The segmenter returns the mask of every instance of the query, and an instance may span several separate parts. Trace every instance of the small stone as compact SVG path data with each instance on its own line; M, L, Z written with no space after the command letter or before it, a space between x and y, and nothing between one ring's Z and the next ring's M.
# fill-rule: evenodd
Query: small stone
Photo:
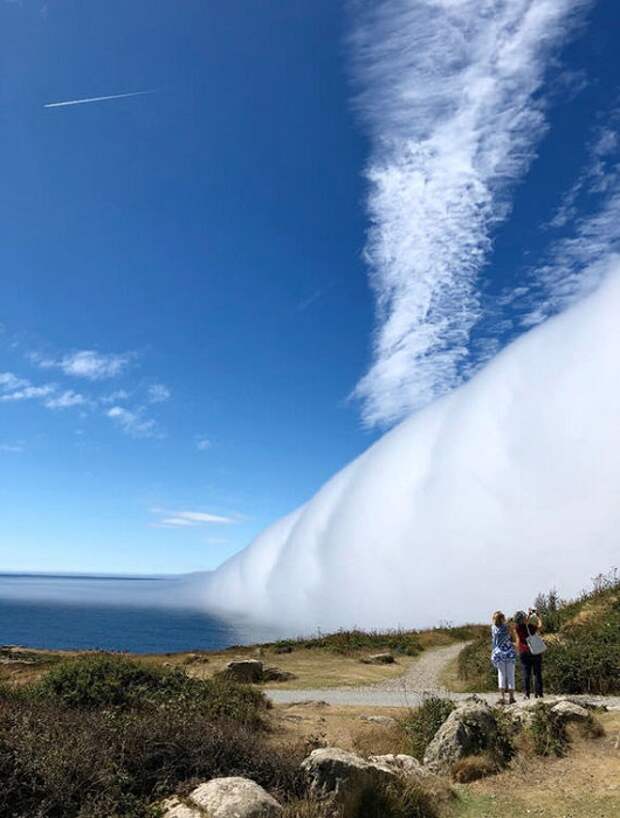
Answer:
M360 659L361 662L367 664L391 664L395 663L395 658L391 653L385 652L367 656Z
M397 724L396 720L392 717L379 715L361 715L359 719L373 724L374 724L386 727L392 727Z

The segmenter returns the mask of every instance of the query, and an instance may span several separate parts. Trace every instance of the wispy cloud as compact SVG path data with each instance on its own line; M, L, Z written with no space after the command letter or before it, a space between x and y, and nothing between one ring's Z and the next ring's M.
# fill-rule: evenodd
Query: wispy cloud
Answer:
M24 449L23 445L15 443L15 444L0 443L0 453L22 453Z
M475 285L477 274L488 256L492 228L508 214L511 185L523 175L534 155L536 141L545 130L544 103L539 93L549 58L590 0L432 0L385 0L372 5L354 35L356 75L363 89L357 103L372 132L374 148L367 173L371 186L369 201L371 226L366 252L378 306L373 365L355 390L363 402L363 414L366 424L390 424L459 383L467 359L470 330L481 314Z
M106 412L107 416L111 419L127 434L133 437L143 438L148 437L160 437L161 433L158 428L156 421L150 418L145 417L143 408L132 410L119 406L114 406Z
M116 403L120 401L126 400L129 398L129 394L126 390L120 389L103 396L99 399L101 404L108 405Z
M83 395L72 390L66 390L61 393L45 400L44 405L50 409L63 409L78 406L84 406L89 404L89 400Z
M155 514L159 515L160 519L151 525L155 527L175 528L194 527L215 524L231 524L239 521L235 517L219 515L200 511L170 511L158 508L155 508L150 511Z
M148 399L150 403L157 403L164 402L170 399L171 395L170 389L162 383L156 383L148 387Z
M197 450L202 451L206 451L212 447L212 443L209 439L205 437L201 437L196 440L196 446Z
M565 196L548 227L571 231L568 235L551 243L545 261L529 272L530 285L512 306L525 311L520 324L529 327L537 324L588 293L597 286L608 267L608 256L620 253L620 138L617 130L609 124L597 129L590 145L586 164ZM620 111L613 111L609 118L611 124L620 120Z
M6 392L15 390L30 384L26 379L20 378L11 372L0 372L0 391Z
M60 370L69 376L85 378L93 381L112 378L117 376L124 372L134 356L130 353L115 354L103 353L93 350L81 350L65 355L58 359L42 357L37 355L30 356L32 360L42 368L51 368Z
M45 398L54 393L56 386L50 384L41 386L25 385L16 390L0 394L0 401L6 402L10 402Z
M57 108L107 101L152 94L156 92L156 89L151 89L124 93L85 98L81 98L70 100L61 101L44 104L43 108Z

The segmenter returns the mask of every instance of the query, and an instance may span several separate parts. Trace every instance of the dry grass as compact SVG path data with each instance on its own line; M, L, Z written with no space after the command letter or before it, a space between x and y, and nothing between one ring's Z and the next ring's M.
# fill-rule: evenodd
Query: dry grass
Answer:
M273 726L272 741L280 745L282 742L296 744L302 741L311 749L320 746L338 746L367 756L403 752L403 732L397 727L386 727L363 720L361 716L370 715L390 716L399 720L404 712L397 708L371 708L309 704L276 705L271 712L271 722Z
M507 770L473 783L459 786L459 798L452 812L453 818L520 818L530 815L540 818L616 818L620 813L620 751L614 746L620 731L620 712L616 711L599 716L607 735L594 740L575 736L570 751L565 757L540 760L533 756L518 756Z

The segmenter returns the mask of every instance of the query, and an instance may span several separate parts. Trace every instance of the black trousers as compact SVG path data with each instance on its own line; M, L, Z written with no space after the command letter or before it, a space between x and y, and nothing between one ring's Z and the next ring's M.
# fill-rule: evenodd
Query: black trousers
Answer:
M535 682L535 696L543 696L542 663L542 655L533 655L529 653L521 653L520 656L523 680L523 684L526 695L530 697L531 691L531 678L533 673Z

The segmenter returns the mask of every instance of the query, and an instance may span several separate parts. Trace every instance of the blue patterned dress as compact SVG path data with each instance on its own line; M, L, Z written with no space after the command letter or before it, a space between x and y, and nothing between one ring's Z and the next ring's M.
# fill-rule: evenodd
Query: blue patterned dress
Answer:
M492 636L492 647L491 662L496 667L501 664L507 662L516 662L516 652L513 644L511 640L507 625L505 624L498 626L493 625L491 630Z

